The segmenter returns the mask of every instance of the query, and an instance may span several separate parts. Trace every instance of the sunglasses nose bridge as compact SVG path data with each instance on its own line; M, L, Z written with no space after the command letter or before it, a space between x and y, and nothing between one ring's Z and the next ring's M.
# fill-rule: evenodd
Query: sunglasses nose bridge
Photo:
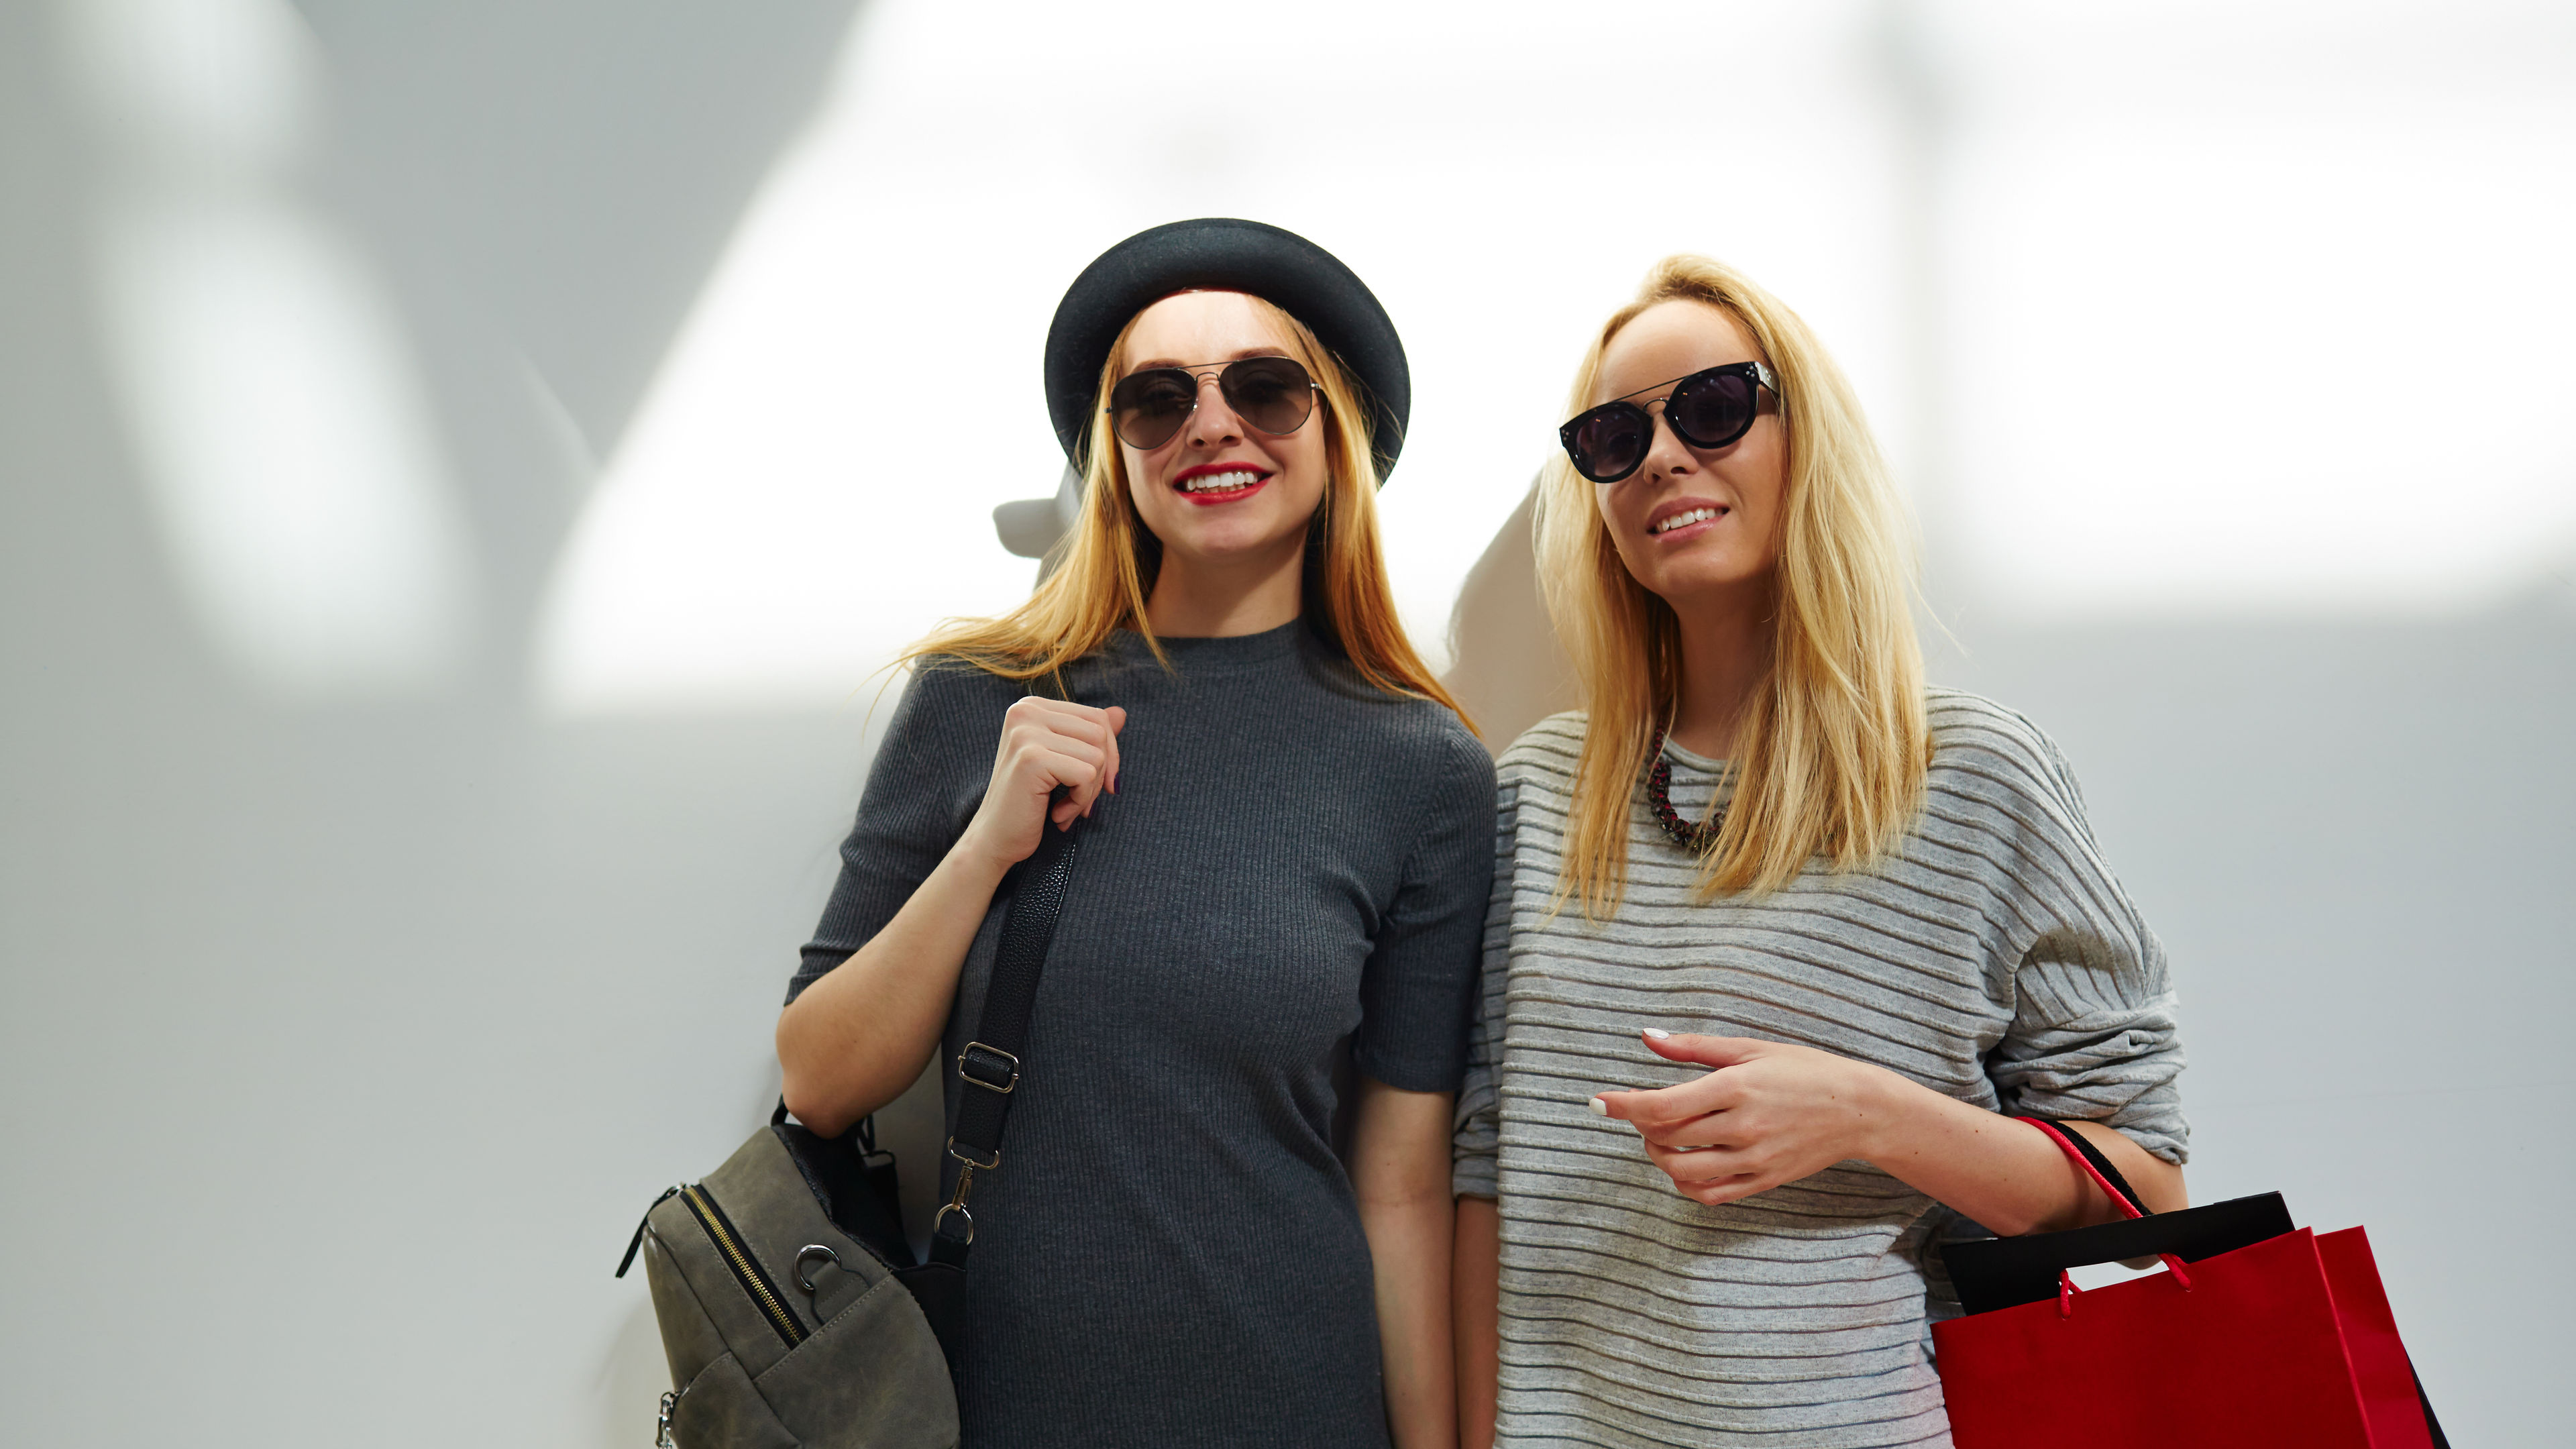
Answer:
M1197 388L1192 411L1183 423L1182 430L1193 441L1205 440L1215 429L1215 436L1222 439L1240 439L1247 426L1236 414L1222 387L1222 367L1191 372ZM1212 398L1208 395L1212 389L1216 395ZM1219 430L1219 418L1223 425Z
M1658 455L1667 445L1684 458L1696 462L1689 440L1683 437L1669 418L1669 395L1640 406L1647 416L1647 437L1636 468L1630 476L1656 471L1669 476L1674 470L1669 462L1658 469L1656 461Z

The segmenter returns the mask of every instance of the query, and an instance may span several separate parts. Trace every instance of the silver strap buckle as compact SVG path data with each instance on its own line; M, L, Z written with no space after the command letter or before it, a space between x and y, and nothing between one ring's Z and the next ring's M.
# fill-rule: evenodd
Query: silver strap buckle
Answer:
M968 1083L1005 1096L1014 1091L1020 1077L1020 1059L1015 1055L976 1041L962 1049L957 1060L960 1077Z

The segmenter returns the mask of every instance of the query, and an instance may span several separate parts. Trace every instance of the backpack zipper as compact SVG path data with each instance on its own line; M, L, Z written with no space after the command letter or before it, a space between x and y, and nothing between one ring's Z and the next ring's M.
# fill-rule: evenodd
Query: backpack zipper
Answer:
M784 1299L755 1261L712 1196L700 1184L686 1187L680 1196L719 1251L749 1297L760 1308L787 1347L793 1350L808 1334L788 1308Z

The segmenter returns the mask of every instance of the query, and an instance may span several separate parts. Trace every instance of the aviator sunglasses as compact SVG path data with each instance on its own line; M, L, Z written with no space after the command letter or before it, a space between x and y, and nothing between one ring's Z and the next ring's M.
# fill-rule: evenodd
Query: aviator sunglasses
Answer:
M1203 377L1213 370L1226 405L1248 426L1272 437L1294 433L1310 418L1319 387L1300 363L1287 357L1267 356L1237 360L1220 369L1167 367L1145 369L1121 379L1111 391L1108 409L1115 433L1125 444L1147 453L1171 441L1197 409Z
M1779 394L1774 373L1760 360L1711 367L1673 381L1663 409L1666 422L1681 441L1703 450L1731 445L1747 433L1758 413L1760 388ZM1654 423L1647 406L1623 399L1609 402L1581 413L1560 427L1561 442L1578 472L1594 483L1616 483L1639 469L1652 447ZM1638 391L1647 393L1667 384L1659 383Z

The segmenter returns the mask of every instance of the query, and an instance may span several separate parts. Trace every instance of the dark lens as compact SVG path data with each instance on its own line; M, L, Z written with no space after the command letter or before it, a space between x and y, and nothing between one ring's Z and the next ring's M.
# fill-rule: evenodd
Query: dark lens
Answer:
M1715 448L1733 443L1748 431L1756 414L1756 382L1741 372L1712 370L1689 377L1676 386L1666 405L1666 419L1677 435L1698 448Z
M1561 439L1578 471L1593 482L1616 482L1634 471L1643 460L1650 438L1651 420L1643 410L1629 403L1611 403L1585 412L1561 428Z
M1119 438L1130 446L1149 451L1169 441L1195 409L1197 393L1194 378L1177 368L1156 368L1133 374L1121 380L1112 390L1110 408L1114 430Z
M1309 375L1300 364L1289 358L1268 357L1242 360L1228 366L1220 376L1221 391L1229 407L1248 425L1268 435L1291 434L1303 426L1312 411L1314 392Z

